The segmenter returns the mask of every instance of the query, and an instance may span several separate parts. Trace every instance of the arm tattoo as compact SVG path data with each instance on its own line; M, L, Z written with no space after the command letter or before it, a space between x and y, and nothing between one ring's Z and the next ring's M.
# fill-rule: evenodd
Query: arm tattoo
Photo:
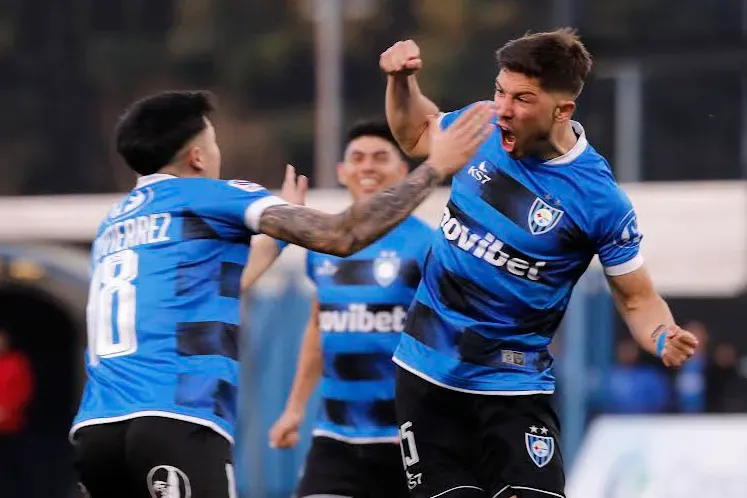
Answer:
M356 202L343 212L336 214L324 213L304 206L294 205L273 206L266 209L260 218L260 231L271 236L315 251L344 257L356 252L382 237L411 213L439 184L441 179L435 169L426 162L420 166L403 181L362 201Z

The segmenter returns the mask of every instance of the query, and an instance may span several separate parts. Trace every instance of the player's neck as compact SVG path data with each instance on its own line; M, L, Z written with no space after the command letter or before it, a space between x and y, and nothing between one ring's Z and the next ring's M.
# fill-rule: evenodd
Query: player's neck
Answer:
M171 164L162 168L157 172L160 174L164 174L173 176L181 178L196 178L201 176L197 170L188 167L186 168L180 165L175 164Z
M576 145L578 138L574 130L570 121L567 122L555 127L551 130L548 142L548 150L542 155L542 159L549 160L559 157L566 154Z

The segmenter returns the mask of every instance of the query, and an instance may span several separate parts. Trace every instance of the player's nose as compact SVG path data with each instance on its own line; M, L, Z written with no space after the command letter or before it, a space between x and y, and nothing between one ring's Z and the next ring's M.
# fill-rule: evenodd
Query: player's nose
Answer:
M359 171L369 173L375 171L376 167L375 162L373 158L369 156L359 163Z
M506 101L509 99L503 99L499 102L496 102L495 109L496 115L500 121L512 118L514 113L513 110L513 105Z

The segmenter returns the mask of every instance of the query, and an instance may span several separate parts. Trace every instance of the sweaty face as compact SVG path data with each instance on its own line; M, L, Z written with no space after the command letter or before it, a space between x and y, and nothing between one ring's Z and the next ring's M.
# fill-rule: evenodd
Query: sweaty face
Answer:
M200 169L204 177L216 179L220 177L221 161L221 153L217 142L215 129L210 121L206 118L206 128L192 140L191 159L192 163Z
M338 165L338 180L347 187L354 199L359 199L380 191L401 181L407 175L407 166L396 147L388 141L382 138L374 136L362 136L350 142L346 150L343 162Z
M494 98L498 119L498 125L502 134L502 147L513 157L517 158L527 155L538 154L547 147L549 135L554 122L553 115L557 105L556 97L541 88L538 80L516 72L501 70L497 78Z

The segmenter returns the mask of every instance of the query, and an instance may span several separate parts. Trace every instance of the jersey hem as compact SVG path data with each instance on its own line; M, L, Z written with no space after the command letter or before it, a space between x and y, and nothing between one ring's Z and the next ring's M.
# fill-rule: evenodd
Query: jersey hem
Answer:
M540 389L534 390L513 390L509 391L501 390L476 390L461 388L449 385L430 376L414 368L395 356L391 360L400 367L417 376L431 383L440 387L459 392L471 394L499 396L518 396L542 394L553 394L555 390L544 390Z
M396 436L366 437L356 437L344 436L334 432L321 429L315 429L312 433L312 437L325 437L349 444L358 445L385 443L399 444L400 439Z
M188 422L207 427L211 429L226 439L232 445L234 445L234 439L227 431L214 422L196 417L161 411L150 410L135 412L120 416L99 418L84 420L74 424L70 430L68 436L70 443L74 442L74 436L76 431L84 427L113 423L144 417L161 417Z

